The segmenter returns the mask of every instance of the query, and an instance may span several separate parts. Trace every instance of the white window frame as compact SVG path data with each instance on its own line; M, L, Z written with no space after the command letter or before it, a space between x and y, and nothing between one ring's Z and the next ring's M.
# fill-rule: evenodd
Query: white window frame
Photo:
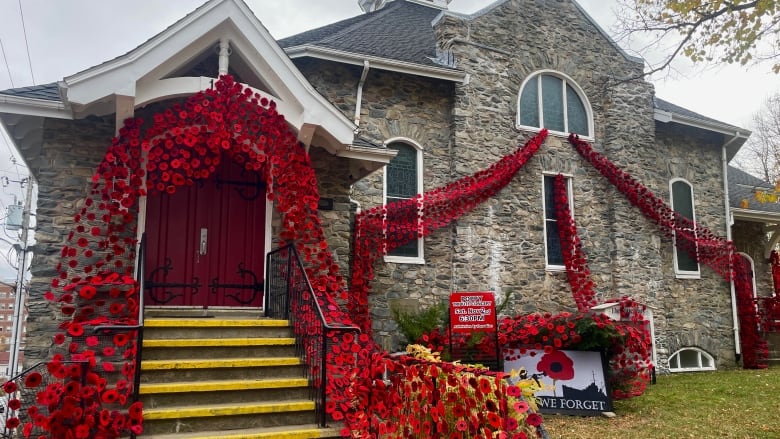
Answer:
M752 274L751 279L752 279L753 297L757 299L757 291L755 271L755 265L754 261L752 257L746 253L742 252L738 252L737 254L747 259L750 265L750 270Z
M421 145L412 139L405 137L394 137L383 141L386 148L393 143L403 143L414 148L417 153L417 191L418 195L423 193L423 149ZM424 253L424 238L420 237L418 240L418 255L415 257L384 255L384 261L392 263L417 264L425 264ZM383 172L383 204L387 206L387 172Z
M700 279L701 275L701 264L697 259L697 270L693 271L687 270L681 270L678 265L678 252L676 242L676 233L673 233L673 240L672 244L673 252L673 261L675 277L681 279ZM676 177L669 181L670 206L674 211L674 205L673 184L676 182L683 182L689 186L691 194L691 204L692 216L691 220L696 224L696 208L694 187L687 179ZM698 244L697 246L697 254L698 252Z
M668 357L668 361L669 371L673 373L685 372L708 371L715 371L716 369L714 357L702 349L697 347L687 346L678 350ZM680 361L680 354L684 351L695 351L697 354L697 361L698 365L694 367L682 367ZM705 366L704 363L703 358L707 360L710 366ZM674 364L676 360L676 367Z
M568 137L568 111L566 89L567 85L571 86L580 99L585 109L588 126L588 135L579 134L580 138L591 141L594 141L594 130L593 113L591 105L586 95L582 89L572 78L565 74L554 70L546 69L533 72L527 76L521 84L517 97L516 127L521 130L539 132L544 127L542 86L540 78L544 75L554 76L562 80L563 96L564 128L564 132L548 129L550 134L563 137ZM539 127L525 125L521 124L521 98L523 91L527 85L530 86L529 82L536 80L538 103Z
M542 189L542 209L543 235L544 245L545 267L545 271L565 271L565 265L556 265L548 263L548 253L547 226L548 220L546 217L546 197L544 181L545 177L556 177L559 173L543 172L541 181ZM569 205L570 212L573 220L575 214L574 213L573 182L573 175L569 174L561 173L560 174L564 176L566 180Z

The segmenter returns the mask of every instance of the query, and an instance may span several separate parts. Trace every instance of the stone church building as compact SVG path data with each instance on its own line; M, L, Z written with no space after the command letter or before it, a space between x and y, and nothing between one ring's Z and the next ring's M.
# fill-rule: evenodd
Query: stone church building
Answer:
M567 178L569 201L600 300L630 295L653 311L658 369L710 369L737 364L740 352L733 288L718 274L677 249L672 236L667 236L571 148L566 136L575 133L683 215L731 241L752 260L757 294L769 295L773 288L768 263L766 225L778 223L778 215L755 203L746 208L730 197L731 160L749 136L749 131L704 116L655 97L653 85L641 78L644 63L622 50L574 0L499 0L471 16L448 11L449 0L360 0L365 14L275 41L242 0L211 0L130 52L52 84L0 91L0 119L15 141L39 184L37 240L29 305L26 359L29 363L49 358L57 316L44 298L69 233L96 168L126 117L149 117L211 84L223 72L273 98L311 157L320 189L320 218L342 274L348 278L356 212L418 195L488 167L546 127L550 133L540 150L502 191L447 227L389 253L377 264L370 304L374 339L388 351L398 348L399 339L390 306L426 306L445 300L453 291L491 291L511 301L506 313L555 312L575 310L550 209L553 177L560 173ZM183 273L180 284L195 276L227 282L237 263L260 279L265 255L276 247L279 223L272 204L259 201L205 227L188 223L194 206L151 199L137 207L138 230L156 238L145 262L147 276L159 275L167 261L204 257L206 243L232 266L223 272ZM262 308L262 298L234 301L214 295L145 291L145 307ZM237 202L218 189L204 202L208 209L231 210ZM257 232L237 236L212 232L228 227ZM189 232L180 242L169 236L178 228Z

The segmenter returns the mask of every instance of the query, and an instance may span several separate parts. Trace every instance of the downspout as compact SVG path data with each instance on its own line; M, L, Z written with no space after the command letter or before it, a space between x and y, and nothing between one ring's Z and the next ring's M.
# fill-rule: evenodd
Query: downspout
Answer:
M356 99L356 106L354 119L354 123L359 129L360 121L360 117L362 102L363 87L365 83L370 66L368 60L364 60L364 65L363 69L358 86L357 90Z
M722 146L722 167L723 177L724 199L726 230L726 237L729 242L733 241L731 232L732 220L732 216L730 210L730 204L728 188L728 172L727 147L739 138L738 132L734 136ZM730 291L732 310L733 329L735 344L735 355L738 362L741 355L740 333L734 280L732 275L730 282ZM731 255L729 255L729 263L731 266Z

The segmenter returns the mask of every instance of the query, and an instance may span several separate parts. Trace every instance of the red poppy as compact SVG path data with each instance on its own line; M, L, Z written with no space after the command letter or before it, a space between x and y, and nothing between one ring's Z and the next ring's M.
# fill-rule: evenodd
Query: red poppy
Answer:
M115 334L113 337L113 342L115 346L120 347L125 346L128 342L130 338L129 338L128 334L124 333L118 333L120 334Z
M109 389L104 392L103 393L101 397L102 401L108 403L112 403L117 401L119 396L118 392L117 391L113 389Z
M10 394L11 394L17 391L18 387L15 382L11 381L7 381L7 382L3 384L2 388L5 393Z
M564 351L554 350L554 351L544 354L537 365L537 371L545 373L549 377L555 380L571 380L574 376L574 370L573 361L566 355Z
M537 427L542 424L543 420L543 419L539 414L535 413L532 413L527 416L526 421L527 424L533 426L533 427Z
M12 417L7 419L5 426L9 429L13 429L17 428L20 424L20 420L16 417Z
M142 420L143 416L143 407L142 402L138 401L131 405L128 409L128 414L130 418L138 421Z
M21 402L19 399L13 398L15 399L10 399L8 402L8 407L12 410L19 410L21 407Z
M76 322L72 322L68 327L68 332L71 336L76 337L83 335L84 331L84 330L83 326L79 323Z
M42 375L38 372L30 372L25 379L25 387L29 388L33 388L37 387L41 384L42 380Z

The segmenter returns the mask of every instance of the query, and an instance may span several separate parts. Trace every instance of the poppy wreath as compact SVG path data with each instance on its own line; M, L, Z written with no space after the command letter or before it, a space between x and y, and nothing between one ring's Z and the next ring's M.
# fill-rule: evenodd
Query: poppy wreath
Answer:
M581 156L592 165L632 204L640 209L644 216L657 224L667 237L674 237L677 246L721 275L724 280L734 282L740 333L740 342L743 353L743 367L748 369L767 368L768 353L766 341L761 334L755 304L752 295L752 286L749 281L749 268L743 263L732 242L718 236L707 228L697 224L673 211L663 200L638 181L619 168L606 157L593 149L591 145L580 139L576 134L571 134L568 140Z

